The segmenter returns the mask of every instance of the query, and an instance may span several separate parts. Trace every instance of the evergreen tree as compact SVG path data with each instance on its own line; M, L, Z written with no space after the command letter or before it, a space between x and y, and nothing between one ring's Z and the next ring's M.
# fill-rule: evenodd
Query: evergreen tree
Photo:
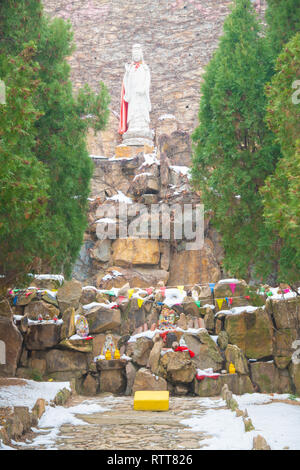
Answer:
M87 223L86 216L90 180L92 173L92 163L87 152L85 136L89 127L99 130L104 128L107 122L109 97L106 87L101 83L97 95L87 85L74 96L70 79L70 68L65 58L73 52L72 32L69 24L60 19L51 20L44 16L40 0L8 0L0 4L0 77L5 83L7 91L7 104L1 105L0 157L2 165L0 171L0 241L1 245L0 262L0 273L5 275L3 283L22 272L34 271L40 258L44 269L69 275L80 248Z
M268 6L266 12L266 18L268 25L268 35L275 59L276 59L282 48L296 33L300 31L300 0L268 0L267 2Z
M262 36L256 14L249 0L236 0L234 8L224 24L224 32L217 50L207 68L202 89L199 116L199 125L192 136L195 144L194 150L192 174L195 187L202 191L202 199L206 210L212 212L212 223L220 233L225 251L224 267L234 275L248 278L254 269L262 276L273 271L275 260L267 256L275 242L273 234L264 227L262 199L258 189L263 185L266 176L273 172L276 162L280 155L278 146L274 142L274 137L264 121L266 101L264 90L265 83L269 80L272 72L270 52L266 42Z
M268 227L277 232L280 239L279 276L282 281L294 282L300 280L300 207L299 203L300 185L300 33L297 33L284 48L276 63L276 73L273 77L271 82L266 88L268 98L267 117L267 123L276 136L277 140L281 147L283 156L278 162L275 173L267 178L265 186L261 190L264 197L265 215Z
M42 253L40 238L42 236L41 223L45 214L48 196L49 182L48 172L42 163L38 161L33 151L36 136L35 123L40 116L40 112L35 106L34 97L38 84L35 77L38 66L32 59L36 51L32 44L27 46L17 55L0 54L0 64L1 76L5 84L5 90L6 104L0 104L0 274L7 277L0 277L0 286L9 284L23 272L29 272L36 267L36 253Z

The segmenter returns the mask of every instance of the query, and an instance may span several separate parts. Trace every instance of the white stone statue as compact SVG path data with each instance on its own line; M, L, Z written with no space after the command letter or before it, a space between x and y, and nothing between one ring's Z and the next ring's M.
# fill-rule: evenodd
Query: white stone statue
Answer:
M149 93L150 87L150 72L149 68L144 62L142 49L139 44L135 44L132 49L132 60L131 64L125 64L125 73L122 86L121 107L119 133L123 135L123 144L129 145L152 144L153 134L149 127L150 122L150 118L149 114L151 110L151 105Z

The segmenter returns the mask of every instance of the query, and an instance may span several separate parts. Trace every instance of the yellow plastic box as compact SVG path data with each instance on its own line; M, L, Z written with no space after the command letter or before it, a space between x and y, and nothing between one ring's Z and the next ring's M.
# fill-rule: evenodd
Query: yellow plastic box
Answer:
M167 411L169 408L169 391L136 391L134 397L134 410L155 411Z

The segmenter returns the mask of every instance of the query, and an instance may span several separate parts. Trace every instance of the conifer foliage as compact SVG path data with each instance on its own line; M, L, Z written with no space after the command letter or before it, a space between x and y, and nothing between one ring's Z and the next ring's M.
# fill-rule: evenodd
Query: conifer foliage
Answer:
M268 97L267 118L268 126L272 129L281 148L283 156L278 162L275 173L267 178L266 183L261 191L264 196L265 214L267 225L271 230L275 230L281 239L281 249L279 255L279 278L283 280L287 279L291 282L299 281L300 267L300 206L299 202L300 188L300 33L297 33L284 47L276 62L276 72L271 82L265 89Z
M299 0L268 0L267 3L266 17L268 25L268 38L276 59L282 48L299 30L300 32L300 4Z
M276 162L280 155L279 147L274 141L274 135L265 122L266 97L263 88L272 75L271 54L267 44L262 35L256 14L249 0L236 0L233 10L224 23L224 32L217 50L207 68L202 89L199 116L199 125L193 133L194 150L192 174L195 187L201 190L203 202L206 210L212 212L212 223L221 234L225 252L224 267L234 275L248 278L250 269L266 273L267 265L272 272L272 256L265 257L265 253L271 253L274 242L273 233L265 228L263 221L263 209L262 198L259 190L267 176L274 171Z
M5 83L6 104L0 104L0 271L2 283L9 283L25 272L34 271L43 267L49 271L63 273L68 276L79 252L86 224L87 197L90 189L89 185L92 174L92 164L86 148L86 134L89 127L99 130L104 128L108 120L109 95L103 83L99 83L99 89L96 94L86 84L75 97L70 78L70 68L66 60L73 50L73 37L70 24L60 19L49 20L44 14L40 0L8 0L0 3L0 78Z

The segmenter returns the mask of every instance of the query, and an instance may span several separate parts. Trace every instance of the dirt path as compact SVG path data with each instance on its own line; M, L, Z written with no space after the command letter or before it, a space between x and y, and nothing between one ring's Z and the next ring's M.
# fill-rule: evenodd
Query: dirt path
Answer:
M190 428L184 426L179 422L183 419L191 417L195 412L199 415L205 412L206 408L201 409L196 398L182 398L174 397L170 398L170 407L168 412L133 411L133 397L114 397L111 401L109 396L90 398L78 396L74 396L68 404L68 408L83 404L100 405L109 409L103 412L96 412L92 414L76 414L77 418L83 420L86 424L82 425L62 424L55 440L54 447L60 450L175 450L189 450L201 448L201 440L208 437L202 433L192 432ZM38 450L46 447L42 445L33 445L36 434L32 434L32 444L25 448ZM41 429L42 433L47 433L46 429Z

